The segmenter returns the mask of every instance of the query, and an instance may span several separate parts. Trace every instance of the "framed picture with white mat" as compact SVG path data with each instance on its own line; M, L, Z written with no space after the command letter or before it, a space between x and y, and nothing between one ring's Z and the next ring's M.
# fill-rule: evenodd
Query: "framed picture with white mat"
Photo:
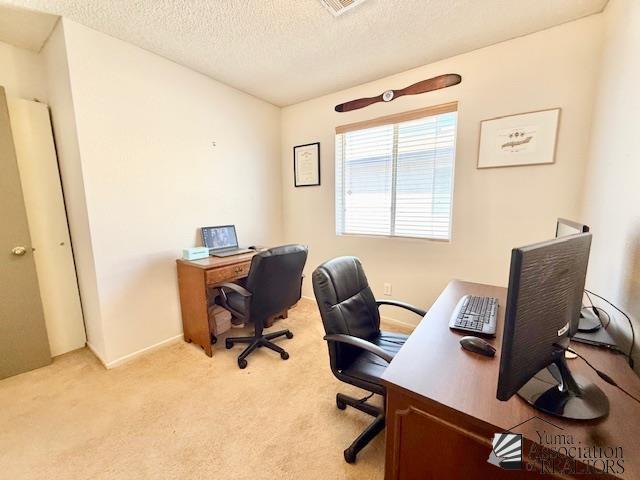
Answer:
M479 153L477 168L489 168L530 165L551 164L555 162L556 143L560 114L560 108L551 109L499 117L481 121Z

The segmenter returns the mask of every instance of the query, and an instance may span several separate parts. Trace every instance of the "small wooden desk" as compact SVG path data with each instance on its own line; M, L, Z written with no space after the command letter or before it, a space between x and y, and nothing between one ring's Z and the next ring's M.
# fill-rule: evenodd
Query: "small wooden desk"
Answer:
M613 475L598 475L593 478L640 478L640 406L617 389L605 383L579 359L569 360L571 370L588 378L603 389L610 401L610 413L605 419L589 422L572 422L547 415L534 409L516 395L506 402L497 401L496 395L506 296L506 288L457 281L453 281L446 288L385 371L383 380L387 387L386 463L385 479L451 479L590 478L592 475L556 474L544 477L536 472L503 470L488 463L494 434L505 431L535 416L539 417L514 428L514 432L523 434L523 460L538 468L539 462L527 455L539 442L538 432L571 435L576 445L622 447L624 458L624 473L617 472ZM499 301L497 337L490 341L497 350L495 358L488 358L462 350L458 341L464 334L452 332L448 327L449 318L459 298L466 294L497 297ZM635 396L640 395L640 380L627 365L623 356L582 344L573 343L572 347ZM577 467L588 473L586 464L578 462ZM563 429L559 430L539 419L547 420Z
M210 358L212 355L212 337L218 333L211 330L208 315L208 301L207 288L216 284L237 280L247 276L250 268L252 257L259 252L255 251L249 253L222 258L214 257L191 261L180 259L176 260L177 266L180 300L185 341L195 343L201 346Z

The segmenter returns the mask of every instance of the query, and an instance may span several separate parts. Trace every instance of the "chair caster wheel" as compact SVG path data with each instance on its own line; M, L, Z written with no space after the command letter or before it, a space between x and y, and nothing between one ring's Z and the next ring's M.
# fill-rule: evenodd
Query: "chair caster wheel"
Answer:
M281 358L281 359L285 360L289 359L289 354L287 352L283 352L280 354Z
M225 347L226 349L230 349L232 348L234 344L230 341L229 340L225 341Z
M347 448L349 449L344 450L344 457L346 462L350 464L355 463L356 459L356 454L351 448Z
M214 345L216 344L218 340L216 336L214 335L212 335L211 338L211 344Z
M238 359L238 365L240 369L245 369L247 366L247 361L244 359Z
M287 332L285 335L287 339L292 339L294 335L293 334L292 332Z

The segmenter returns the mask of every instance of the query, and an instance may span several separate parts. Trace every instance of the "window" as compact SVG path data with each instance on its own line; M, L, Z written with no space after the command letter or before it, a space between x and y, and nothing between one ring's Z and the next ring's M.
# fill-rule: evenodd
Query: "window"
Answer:
M457 103L438 106L336 128L336 234L357 234L424 238L446 240L450 239L456 126L457 120Z

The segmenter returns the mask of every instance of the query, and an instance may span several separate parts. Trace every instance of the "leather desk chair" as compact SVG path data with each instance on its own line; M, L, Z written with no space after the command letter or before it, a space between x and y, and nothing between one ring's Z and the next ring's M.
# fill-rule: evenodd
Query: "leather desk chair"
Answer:
M263 333L265 321L280 314L300 300L303 272L308 252L307 246L294 244L276 247L261 252L253 256L245 287L228 282L215 286L221 290L220 303L236 317L254 323L254 335L246 337L231 337L226 339L225 346L228 350L236 343L245 343L249 344L239 356L237 361L240 369L246 368L247 364L246 357L259 347L265 347L278 352L283 360L289 359L289 354L270 340L286 335L288 339L294 338L292 332L288 330L267 333Z
M329 357L332 372L340 380L368 391L372 394L362 399L356 399L340 393L335 397L338 409L345 409L347 405L375 417L374 422L358 436L355 440L344 452L344 458L349 463L355 462L357 453L373 439L385 427L385 410L365 402L374 394L381 395L386 401L386 390L380 379L387 366L405 342L408 336L404 334L380 331L379 305L390 305L406 309L420 316L426 315L426 311L405 303L389 300L376 300L371 290L359 259L352 257L340 257L325 262L314 271L312 277L314 293L319 307L326 335L324 339L328 342Z

